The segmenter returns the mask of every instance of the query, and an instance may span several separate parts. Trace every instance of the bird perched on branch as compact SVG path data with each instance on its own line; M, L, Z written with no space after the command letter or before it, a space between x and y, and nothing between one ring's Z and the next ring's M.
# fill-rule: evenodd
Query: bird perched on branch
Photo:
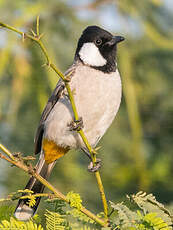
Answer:
M71 149L81 149L91 158L79 134L76 130L82 128L90 144L94 148L111 124L119 108L122 90L120 76L117 67L116 58L117 44L125 39L120 36L115 36L103 29L97 26L88 26L83 32L78 42L73 64L64 75L69 77L71 89L74 95L74 99L80 119L75 121L72 108L64 82L60 79L49 100L42 114L35 138L35 154L40 153L40 157L36 167L36 172L47 180L58 158L62 157L64 155ZM36 197L36 203L33 207L29 207L27 199L20 199L15 211L15 217L20 220L27 220L35 214L40 201L40 197ZM25 188L31 190L35 193L42 193L44 189L44 185L34 177L31 177ZM92 171L96 171L100 167L100 163L98 160L95 166L90 163L89 170Z

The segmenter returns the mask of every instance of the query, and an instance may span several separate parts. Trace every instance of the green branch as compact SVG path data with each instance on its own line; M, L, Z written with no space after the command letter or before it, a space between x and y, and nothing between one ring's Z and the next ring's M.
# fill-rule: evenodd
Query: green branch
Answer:
M47 63L47 65L55 71L60 78L64 81L69 97L73 111L75 120L78 120L79 118L73 95L69 84L69 79L67 79L59 69L52 63L47 51L41 40L42 34L39 34L39 17L37 17L36 30L36 34L32 31L33 36L27 33L24 33L13 27L8 25L1 22L0 21L0 26L15 32L21 35L23 39L28 38L36 42L40 47L46 59ZM107 222L108 209L106 197L104 191L104 189L101 178L100 173L97 171L95 174L97 182L101 196L102 201L104 210L105 218ZM86 147L90 153L93 164L94 166L96 163L96 150L92 148L85 135L82 129L77 131L81 137Z

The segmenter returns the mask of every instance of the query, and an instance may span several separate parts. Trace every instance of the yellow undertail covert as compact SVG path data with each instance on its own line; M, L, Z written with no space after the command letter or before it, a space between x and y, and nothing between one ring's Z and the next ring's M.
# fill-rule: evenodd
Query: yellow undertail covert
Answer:
M46 163L49 164L61 157L65 155L69 150L68 146L67 148L66 148L59 146L57 146L55 142L50 140L44 139L43 140L42 147L43 149Z

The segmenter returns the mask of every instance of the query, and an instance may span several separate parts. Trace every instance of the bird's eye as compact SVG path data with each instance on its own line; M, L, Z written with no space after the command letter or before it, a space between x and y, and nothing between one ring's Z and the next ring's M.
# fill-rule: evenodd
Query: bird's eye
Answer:
M98 46L102 44L102 40L101 39L97 39L95 42L97 46L98 44Z

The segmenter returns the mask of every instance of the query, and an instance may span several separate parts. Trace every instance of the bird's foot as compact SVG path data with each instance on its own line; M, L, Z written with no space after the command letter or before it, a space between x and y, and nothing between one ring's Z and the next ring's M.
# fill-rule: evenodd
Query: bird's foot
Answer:
M78 120L76 120L72 121L69 125L68 123L69 129L71 131L79 131L84 127L83 122L83 120L81 116Z
M97 158L99 159L96 159L95 166L91 160L90 164L88 166L88 171L90 172L94 172L98 171L101 167L101 159Z

